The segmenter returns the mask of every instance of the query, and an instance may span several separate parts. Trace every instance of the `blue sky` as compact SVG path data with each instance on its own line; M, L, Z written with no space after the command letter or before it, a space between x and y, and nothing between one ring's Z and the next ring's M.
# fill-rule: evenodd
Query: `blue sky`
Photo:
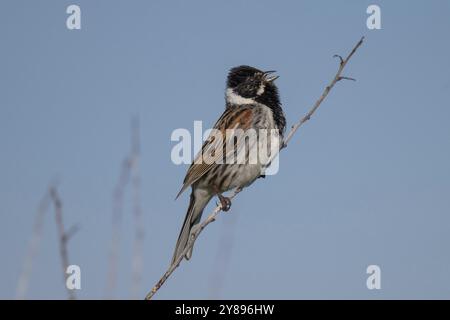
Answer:
M69 242L69 261L82 267L82 289L77 292L78 298L93 299L107 297L108 252L111 239L112 194L123 158L130 150L130 118L138 113L141 125L141 196L145 230L143 279L140 289L142 298L167 268L187 208L188 194L174 201L187 168L171 163L171 132L179 127L192 130L194 120L202 120L205 126L212 126L223 110L225 77L229 68L243 64L278 71L281 97L289 125L307 112L338 68L333 54L346 54L363 34L367 40L344 72L358 81L338 83L311 121L304 125L280 157L280 173L252 185L234 201L231 212L220 216L198 239L192 260L181 265L155 298L166 299L238 298L284 299L335 298L449 298L450 238L450 155L449 96L450 43L448 39L450 4L446 1L137 1L2 1L0 8L0 151L0 249L1 255L0 298L14 298L38 204L51 180L58 177L66 227L77 224L81 228ZM53 211L49 211L45 219L44 234L33 270L27 298L65 298ZM117 292L109 293L116 298L130 298L132 249L134 233L130 189L125 194ZM82 30L66 29L66 7L78 3L82 13ZM366 289L366 267L372 264L381 266L382 290ZM380 5L382 30L368 30L366 8L371 4Z

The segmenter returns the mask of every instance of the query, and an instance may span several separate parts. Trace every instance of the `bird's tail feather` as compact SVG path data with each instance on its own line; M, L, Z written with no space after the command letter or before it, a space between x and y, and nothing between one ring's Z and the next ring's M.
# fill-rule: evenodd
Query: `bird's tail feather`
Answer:
M203 194L199 194L196 190L193 190L190 196L190 201L189 205L184 222L177 241L174 254L172 260L172 265L176 261L183 252L185 248L188 243L192 228L200 222L203 211L205 207L211 198L211 197ZM193 246L186 254L185 257L188 261L192 256L192 252Z

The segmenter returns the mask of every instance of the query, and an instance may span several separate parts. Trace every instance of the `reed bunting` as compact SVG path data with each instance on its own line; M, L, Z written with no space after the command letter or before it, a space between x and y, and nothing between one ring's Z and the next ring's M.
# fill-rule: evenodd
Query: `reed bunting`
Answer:
M221 203L222 209L226 212L230 207L231 203L230 199L222 195L226 191L237 188L241 189L250 185L258 178L264 175L265 170L271 163L262 161L259 157L254 162L250 161L250 154L261 146L268 150L275 146L281 148L286 121L281 105L277 88L273 82L279 77L274 75L274 71L262 71L249 66L239 66L231 69L228 75L226 92L225 96L226 104L225 111L215 124L213 131L203 145L201 150L189 168L185 177L183 185L177 197L190 186L192 190L188 209L178 239L172 261L172 265L183 252L187 244L192 230L200 221L204 209L213 196L217 195ZM230 162L229 159L238 157L239 150L243 151L244 161L238 162ZM257 137L256 143L249 143L247 133L251 130ZM240 130L243 135L229 135L230 130ZM185 258L189 260L192 254L192 248L186 253ZM226 146L230 145L230 140L232 146L231 151ZM276 134L265 135L269 131ZM211 161L206 161L204 157L209 157Z

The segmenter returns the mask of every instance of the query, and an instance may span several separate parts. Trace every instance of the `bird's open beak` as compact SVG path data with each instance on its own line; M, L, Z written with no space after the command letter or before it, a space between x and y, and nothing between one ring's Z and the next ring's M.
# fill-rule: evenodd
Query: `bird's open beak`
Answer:
M275 75L270 75L276 72L275 70L271 70L269 71L265 71L264 73L264 77L267 82L272 82L279 78L279 76Z

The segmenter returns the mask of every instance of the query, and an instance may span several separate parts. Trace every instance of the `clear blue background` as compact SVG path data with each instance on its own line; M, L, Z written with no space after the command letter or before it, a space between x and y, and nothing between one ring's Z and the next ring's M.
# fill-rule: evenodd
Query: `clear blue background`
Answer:
M171 133L175 128L192 128L195 119L211 127L224 108L224 84L228 68L245 63L264 69L276 69L281 77L277 80L289 125L309 109L336 71L337 63L332 54L346 54L363 34L367 40L351 61L344 74L357 78L357 82L340 82L311 121L302 128L281 156L280 173L254 184L236 199L230 212L208 227L197 242L192 261L184 262L155 297L160 298L370 298L450 298L450 101L450 3L446 1L40 1L2 1L0 5L0 255L0 298L13 298L32 229L36 208L50 181L58 175L66 227L79 223L81 229L69 242L70 262L82 268L82 290L77 292L78 298L130 298L133 227L130 192L126 192L117 292L105 293L111 229L112 194L122 160L130 148L130 119L135 113L140 115L142 146L142 202L145 232L144 273L140 288L142 298L167 268L188 202L187 193L174 202L187 166L176 166L170 161ZM65 298L53 210L46 215L43 238L30 283L28 298ZM72 3L82 6L82 30L72 32L66 28L66 7ZM382 31L366 29L366 7L374 2L382 8ZM382 267L382 290L366 289L366 267L372 263Z

